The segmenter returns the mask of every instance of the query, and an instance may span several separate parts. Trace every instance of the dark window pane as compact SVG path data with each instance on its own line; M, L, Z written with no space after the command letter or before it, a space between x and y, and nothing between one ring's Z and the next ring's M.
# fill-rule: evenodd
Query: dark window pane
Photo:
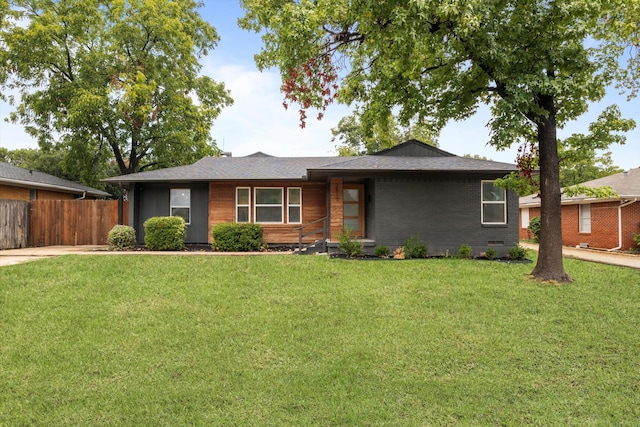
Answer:
M249 207L238 207L237 210L237 222L249 222Z
M237 204L242 205L248 205L249 203L249 189L247 188L241 188L237 189Z
M483 201L505 201L505 189L494 186L493 182L482 182L482 191Z
M344 204L343 207L343 212L344 216L358 216L359 214L359 205L357 204Z
M172 208L171 211L171 215L174 216L180 216L185 220L185 224L190 222L190 218L189 216L190 212L190 208Z
M282 208L278 206L276 207L256 207L256 215L255 222L275 222L279 223L282 222Z
M504 204L500 203L501 204L483 204L483 223L505 223L504 208Z
M291 223L299 223L301 222L300 213L300 208L296 206L297 207L289 207L288 212L288 222Z
M170 202L171 206L177 206L186 207L190 206L190 189L171 189L170 196Z
M282 189L278 188L264 188L262 189L256 189L256 199L255 203L259 205L264 204L282 204Z
M358 232L360 231L360 228L359 219L344 219L343 225L345 229L349 229L353 231Z
M298 205L300 204L301 196L301 192L299 188L295 188L293 189L289 189L288 192L288 202L289 204Z
M359 202L359 198L358 193L359 193L358 189L344 189L343 192L343 198L345 202Z

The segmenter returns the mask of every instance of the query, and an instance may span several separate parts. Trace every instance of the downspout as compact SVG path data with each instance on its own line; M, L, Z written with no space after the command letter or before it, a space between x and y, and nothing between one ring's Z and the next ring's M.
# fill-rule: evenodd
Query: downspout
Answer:
M82 196L74 200L82 200L86 198L86 193L88 192L84 191Z
M619 239L618 246L607 250L609 252L619 250L622 248L622 208L630 205L634 203L639 199L635 198L634 199L626 202L621 203L618 207L618 231Z

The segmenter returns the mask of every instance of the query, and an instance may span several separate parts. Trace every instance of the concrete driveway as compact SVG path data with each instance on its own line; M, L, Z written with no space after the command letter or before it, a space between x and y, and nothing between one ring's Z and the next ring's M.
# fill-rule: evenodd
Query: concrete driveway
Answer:
M287 251L273 252L224 252L200 251L109 251L107 246L55 246L0 250L0 266L19 264L25 262L71 254L80 255L101 255L110 256L125 255L129 256L134 255L158 255L203 256L243 256L252 255L257 256L280 255L290 255L294 252Z
M563 256L567 258L572 258L589 261L638 269L640 269L640 254L631 254L616 252L609 252L601 250L586 249L564 246L563 247ZM527 243L521 242L521 246L537 251L540 249L538 244Z

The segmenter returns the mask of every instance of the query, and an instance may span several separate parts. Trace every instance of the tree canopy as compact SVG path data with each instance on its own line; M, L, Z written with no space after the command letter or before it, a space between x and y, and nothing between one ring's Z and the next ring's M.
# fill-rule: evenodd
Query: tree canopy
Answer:
M591 102L601 100L617 66L616 52L588 46L595 37L608 37L615 28L606 24L606 17L619 15L626 2L587 0L540 0L487 2L482 0L410 0L389 2L336 0L283 2L279 0L242 0L247 15L240 21L244 28L263 33L264 48L256 58L259 67L278 67L281 71L286 104L298 102L303 117L309 108L325 109L333 100L357 105L366 126L385 122L395 111L402 126L412 122L428 124L437 132L449 121L469 118L483 103L490 106L492 117L489 123L492 144L499 149L516 144L528 144L539 155L542 213L539 257L532 276L542 280L571 281L562 264L559 169L557 130L587 111Z
M6 14L0 34L0 80L9 100L18 106L10 119L24 124L27 132L36 138L42 148L60 145L66 147L66 167L73 167L86 184L96 184L106 163L115 163L121 175L151 168L179 165L216 152L217 148L210 135L210 128L223 107L233 102L224 86L201 74L200 58L216 45L218 38L215 29L202 19L196 10L200 4L192 0L112 0L1 0Z
M371 128L367 129L360 120L356 113L344 117L339 121L337 126L331 130L332 134L332 142L338 142L337 148L339 155L343 156L372 154L381 150L392 147L404 141L414 139L438 147L436 137L431 129L424 125L411 125L408 127L400 127L393 116L389 116L388 120L381 124L376 124Z

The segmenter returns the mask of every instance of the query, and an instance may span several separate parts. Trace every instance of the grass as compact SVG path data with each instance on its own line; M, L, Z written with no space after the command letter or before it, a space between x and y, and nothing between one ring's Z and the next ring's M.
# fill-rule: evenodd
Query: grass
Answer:
M634 270L566 259L566 270L577 282L566 286L541 285L525 280L533 265L442 259L399 261L330 260L325 257L187 257L143 256L71 256L0 268L0 425L400 425L636 425L640 415L640 274Z

